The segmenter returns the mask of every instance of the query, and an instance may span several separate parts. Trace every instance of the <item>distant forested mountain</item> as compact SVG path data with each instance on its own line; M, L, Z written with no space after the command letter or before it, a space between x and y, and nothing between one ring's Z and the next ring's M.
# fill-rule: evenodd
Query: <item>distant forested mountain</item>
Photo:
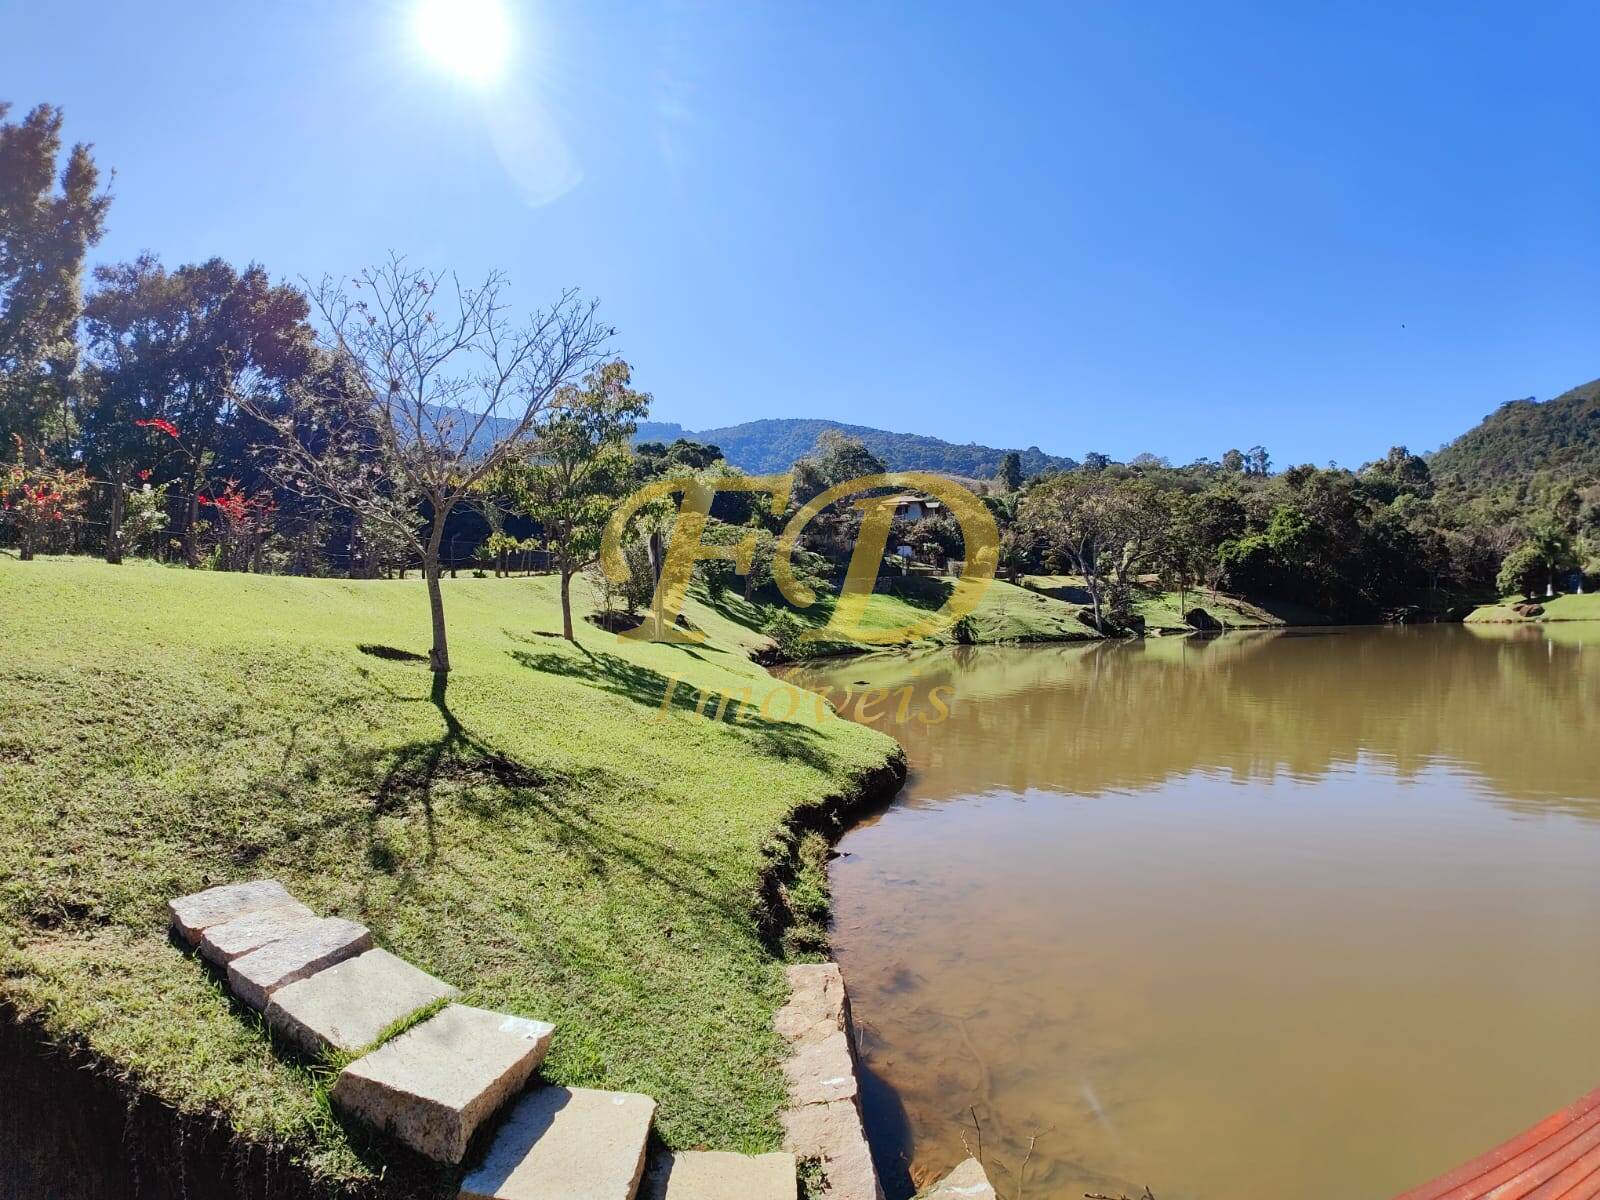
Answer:
M1430 467L1436 480L1470 491L1489 491L1526 483L1542 472L1549 480L1578 482L1600 477L1600 379L1543 402L1527 399L1508 402L1432 456Z
M681 437L719 446L729 462L753 474L785 471L809 452L823 431L834 429L856 438L894 470L922 470L979 479L993 478L1006 449L975 444L954 444L935 437L890 431L820 419L764 419L721 428L691 431L671 422L642 422L634 440L670 442ZM1047 454L1035 446L1019 450L1024 474L1031 475L1050 469L1070 469L1078 465L1072 458Z

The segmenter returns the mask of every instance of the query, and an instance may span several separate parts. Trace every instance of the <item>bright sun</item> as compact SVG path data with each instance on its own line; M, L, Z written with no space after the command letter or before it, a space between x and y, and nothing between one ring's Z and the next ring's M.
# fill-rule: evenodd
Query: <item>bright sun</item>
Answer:
M414 29L420 46L438 64L461 78L477 83L490 83L502 73L509 55L512 31L503 0L418 0L414 15Z

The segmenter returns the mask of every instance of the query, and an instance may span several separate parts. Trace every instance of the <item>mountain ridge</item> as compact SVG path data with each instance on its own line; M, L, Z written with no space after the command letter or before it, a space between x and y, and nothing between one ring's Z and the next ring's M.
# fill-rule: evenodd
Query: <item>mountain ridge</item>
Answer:
M1025 475L1075 468L1079 463L1070 457L1047 454L1037 446L1002 448L973 443L959 444L928 435L897 432L821 418L765 418L696 432L674 422L641 421L633 442L671 441L679 437L719 446L730 464L752 473L782 472L810 451L823 431L834 430L858 439L892 470L922 470L979 479L993 478L1007 449L1016 449Z

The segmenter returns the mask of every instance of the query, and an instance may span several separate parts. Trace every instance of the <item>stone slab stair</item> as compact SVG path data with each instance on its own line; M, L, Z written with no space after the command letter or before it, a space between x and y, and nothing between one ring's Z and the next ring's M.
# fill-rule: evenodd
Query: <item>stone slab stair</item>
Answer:
M980 1161L975 1158L969 1158L962 1163L949 1175L919 1196L919 1200L997 1200L997 1195Z
M242 1002L262 1012L273 1031L308 1054L364 1052L341 1071L330 1094L336 1108L438 1162L460 1164L478 1131L498 1121L482 1158L464 1173L461 1200L635 1200L644 1180L656 1101L644 1095L538 1085L527 1088L556 1035L551 1024L450 1002L458 991L375 945L366 927L342 919L319 917L272 879L217 887L169 902L174 936L226 972L230 989ZM791 1153L751 1157L728 1154L691 1153L661 1156L651 1165L648 1200L797 1200L796 1161ZM377 1046L381 1035L424 1013L424 1018Z

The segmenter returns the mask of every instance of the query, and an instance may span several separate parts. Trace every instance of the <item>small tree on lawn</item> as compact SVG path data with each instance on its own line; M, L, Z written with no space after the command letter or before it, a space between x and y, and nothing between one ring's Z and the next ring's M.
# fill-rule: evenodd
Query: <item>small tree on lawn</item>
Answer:
M1032 487L1019 506L1018 525L1037 539L1047 558L1056 558L1082 577L1090 597L1095 629L1104 632L1103 605L1111 574L1122 566L1122 553L1130 532L1129 514L1115 483L1103 473L1074 472L1055 475Z
M485 477L532 444L541 418L599 357L614 331L596 321L596 306L569 290L522 325L508 318L504 277L495 272L477 289L464 288L453 275L416 269L395 258L348 281L325 279L311 294L328 369L289 389L286 406L251 405L251 412L276 430L283 447L270 468L283 487L350 509L364 526L382 527L413 550L426 580L432 627L430 662L440 689L451 669L441 586L440 553L447 519Z
M87 475L83 470L69 470L49 465L40 452L32 455L32 462L20 435L12 434L16 457L0 473L0 511L17 529L20 560L29 561L61 524L82 514L89 486Z
M235 480L228 480L222 490L211 496L200 495L199 504L213 508L219 518L219 549L217 564L220 569L248 572L257 564L266 540L271 531L277 505L269 493L263 493L253 496L246 494Z
M575 641L569 588L574 575L598 557L603 529L616 501L632 478L627 443L651 403L648 394L631 390L631 370L625 362L612 361L591 372L580 387L562 388L553 416L541 427L537 444L529 457L508 462L498 474L495 487L511 497L518 509L540 527L539 539L559 572L564 638Z
M1520 594L1527 598L1536 595L1539 584L1548 577L1547 560L1536 545L1527 542L1509 553L1503 561L1497 576L1497 588L1502 595Z

